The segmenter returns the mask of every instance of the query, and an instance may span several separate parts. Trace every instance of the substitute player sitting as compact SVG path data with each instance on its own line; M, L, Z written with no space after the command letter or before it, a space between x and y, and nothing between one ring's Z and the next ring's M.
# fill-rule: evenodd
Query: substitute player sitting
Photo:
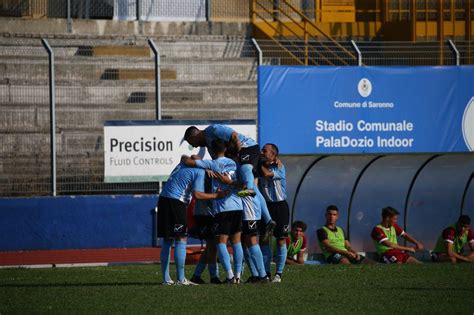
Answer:
M399 264L403 263L416 264L422 263L409 254L423 249L423 245L413 237L402 229L397 223L399 212L395 209L391 207L386 207L382 209L382 222L373 228L371 235L375 245L378 254L385 263L395 263ZM415 245L414 247L410 247L399 245L397 241L399 235Z
M346 239L344 230L336 224L339 217L339 210L334 204L327 207L325 216L326 218L326 224L321 228L317 230L317 234L319 242L319 245L325 258L326 262L333 264L359 264L362 262L369 262L365 258L352 249L350 242Z
M465 215L461 215L458 219L457 222L445 228L438 239L432 254L433 261L438 262L450 262L454 263L459 262L467 262L474 263L474 231L470 228L471 220L469 216ZM463 250L466 244L469 244L470 250L470 254L464 254Z
M286 264L291 265L300 265L304 264L305 260L304 255L306 253L307 243L306 239L305 232L307 228L307 224L301 221L295 221L292 225L291 233L290 233L288 238L286 238L287 250L287 255Z

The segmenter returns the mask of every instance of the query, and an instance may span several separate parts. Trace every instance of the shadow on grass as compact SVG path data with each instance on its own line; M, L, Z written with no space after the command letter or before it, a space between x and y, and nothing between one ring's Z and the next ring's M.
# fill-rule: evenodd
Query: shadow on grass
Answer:
M107 286L164 286L159 282L119 282L117 283L54 283L32 284L0 284L0 288L39 288L60 287L84 287Z
M387 290L392 291L396 290L407 291L453 291L464 291L473 292L474 288L463 288L455 287L457 288L445 287L440 288L428 287L411 287L413 288L405 287L398 287L382 288L378 287L377 290Z

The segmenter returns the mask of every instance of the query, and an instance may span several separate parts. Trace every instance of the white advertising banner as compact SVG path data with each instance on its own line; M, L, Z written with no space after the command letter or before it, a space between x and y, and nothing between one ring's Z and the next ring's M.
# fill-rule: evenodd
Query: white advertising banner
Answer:
M192 148L183 138L186 128L193 125L200 129L204 129L211 123L224 124L239 132L256 140L256 125L254 120L238 121L221 121L217 122L189 121L116 121L106 122L104 126L104 173L105 182L138 182L166 180L173 169L179 162L182 155L198 154L209 160L210 156L204 148Z

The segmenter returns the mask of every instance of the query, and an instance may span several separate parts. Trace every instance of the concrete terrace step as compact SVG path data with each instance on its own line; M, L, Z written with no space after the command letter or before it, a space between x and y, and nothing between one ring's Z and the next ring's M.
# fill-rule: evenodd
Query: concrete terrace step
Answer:
M90 60L81 57L72 59L55 59L55 75L57 80L69 80L73 81L92 80L118 80L134 78L139 79L154 80L154 64L152 60L139 59L135 60L124 59L116 60L109 59L105 60L94 59ZM229 60L219 59L208 59L184 60L177 58L168 59L164 58L161 67L161 74L162 80L177 80L181 81L196 80L223 80L227 81L246 80L255 81L257 65L254 59L233 59ZM26 79L49 80L48 60L44 58L29 59L24 57L20 58L0 57L0 78L8 78L9 80Z
M58 106L56 109L56 125L59 130L84 130L91 131L95 129L102 131L103 123L108 120L154 120L156 115L154 104L128 104L124 105L110 104L96 108L73 104L71 105ZM12 137L15 133L23 134L26 132L49 132L49 106L24 105L22 106L1 106L2 114L0 117L0 132L9 133L8 137ZM190 102L184 104L168 103L162 104L162 115L172 117L201 117L209 114L216 118L222 116L239 118L239 114L243 114L250 119L256 119L257 107L255 103L244 103L228 104L224 103L200 104ZM20 137L13 141L21 141Z
M141 86L131 86L127 87L122 85L110 86L99 85L93 86L65 86L57 85L56 92L56 104L63 104L73 103L98 105L96 104L107 104L112 102L119 103L132 103L141 102L133 99L135 93L145 93L145 95L152 95L155 91L153 85ZM202 93L202 103L236 103L256 101L257 94L256 87L242 86L221 86L217 88L210 86L197 89L182 87L173 87L163 88L164 92L186 96L188 92L195 98L196 93ZM0 85L0 104L48 104L49 96L48 86L44 85ZM145 97L144 102L150 99Z

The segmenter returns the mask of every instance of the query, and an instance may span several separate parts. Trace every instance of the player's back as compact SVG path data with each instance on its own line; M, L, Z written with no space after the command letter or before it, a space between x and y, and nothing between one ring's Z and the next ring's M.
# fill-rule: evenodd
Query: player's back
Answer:
M200 184L200 181L204 181L204 170L196 168L188 167L180 163L175 168L170 175L163 188L160 194L160 196L166 197L179 200L187 204L190 200L192 191L194 186Z
M212 191L215 192L219 190L225 191L227 190L231 192L225 198L217 199L213 202L214 208L217 212L233 211L238 210L242 210L242 202L240 198L236 194L237 190L233 187L223 183L218 180L213 178L212 181ZM200 160L196 161L197 166L204 169L209 169L215 172L228 175L234 182L236 179L236 173L237 165L233 160L226 157L221 157L214 160Z

